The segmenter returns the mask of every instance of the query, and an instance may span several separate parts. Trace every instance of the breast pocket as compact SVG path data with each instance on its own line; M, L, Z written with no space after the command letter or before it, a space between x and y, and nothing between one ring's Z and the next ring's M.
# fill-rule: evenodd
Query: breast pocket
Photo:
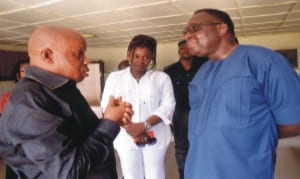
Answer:
M238 77L225 82L220 86L216 92L215 98L212 102L212 106L215 110L212 110L212 117L209 122L210 125L217 126L243 127L251 124L250 116L251 100L251 95L254 89L255 83L253 79L245 77Z

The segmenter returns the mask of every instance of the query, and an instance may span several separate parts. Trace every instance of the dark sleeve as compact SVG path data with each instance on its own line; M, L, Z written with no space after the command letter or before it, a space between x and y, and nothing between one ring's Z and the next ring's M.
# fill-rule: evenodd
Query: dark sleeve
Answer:
M39 169L41 171L50 178L58 178L62 179L66 178L75 179L82 179L92 170L106 161L111 151L112 141L120 130L118 126L109 120L101 120L98 127L93 131L83 143L82 145L76 145L67 137L56 131L56 122L52 120L44 120L48 117L45 114L43 120L35 120L34 124L30 124L32 130L21 137L21 145L24 151L24 153ZM35 118L32 116L27 119L27 124ZM40 126L44 126L37 128L33 127L33 125ZM29 125L22 125L26 128Z
M87 172L93 169L97 166L102 166L100 165L105 164L107 159L110 159L109 154L114 151L111 151L112 142L115 137L121 129L112 122L104 119L100 121L99 126L88 138L82 147L77 150L75 156L75 161L73 167L71 168L67 178L74 179L78 178L79 179L85 177L87 174ZM110 166L113 167L115 166Z
M173 64L169 65L163 68L163 72L164 72L170 76L171 78L172 69L172 65Z
M163 71L166 72L168 71L171 65L170 65L163 67Z
M55 178L64 179L68 178L73 179L82 179L94 169L104 163L108 158L111 152L112 142L116 136L120 129L118 125L108 120L104 119L100 120L97 126L80 145L76 144L68 137L57 130L58 127L64 119L59 116L41 109L37 109L37 104L27 105L21 103L15 107L19 108L13 114L11 124L14 124L6 127L10 129L7 134L17 148L18 154L22 156L22 169L26 175L29 172L40 172L49 178ZM25 166L29 164L35 168L30 171Z

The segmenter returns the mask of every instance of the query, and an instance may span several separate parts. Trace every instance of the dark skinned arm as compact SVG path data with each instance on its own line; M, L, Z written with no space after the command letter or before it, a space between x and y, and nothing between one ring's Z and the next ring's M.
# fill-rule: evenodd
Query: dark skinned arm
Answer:
M282 138L294 137L295 136L300 135L300 124L296 124L294 125L282 126L278 126L279 137Z

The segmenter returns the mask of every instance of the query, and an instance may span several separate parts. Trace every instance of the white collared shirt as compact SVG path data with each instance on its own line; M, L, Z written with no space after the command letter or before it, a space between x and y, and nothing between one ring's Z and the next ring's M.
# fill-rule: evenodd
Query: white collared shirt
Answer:
M162 121L151 128L154 132L157 139L157 143L151 147L159 147L168 145L172 138L172 135L169 124L171 123L175 105L172 83L168 75L160 71L148 70L141 78L138 83L132 75L130 71L130 67L123 70L110 73L106 81L102 97L101 106L105 111L110 95L117 97L122 97L122 100L131 103L133 107L134 113L132 118L132 122L142 122L148 119L152 114L160 117ZM115 149L122 148L133 149L137 147L133 141L132 137L127 134L125 130L122 127L121 130L114 142Z

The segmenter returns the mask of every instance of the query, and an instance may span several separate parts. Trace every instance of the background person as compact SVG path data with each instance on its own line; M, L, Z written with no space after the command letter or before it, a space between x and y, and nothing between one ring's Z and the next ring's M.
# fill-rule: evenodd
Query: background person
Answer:
M175 105L175 101L171 81L167 74L154 70L156 62L156 41L153 37L146 35L137 35L129 43L127 54L130 67L123 70L110 73L106 81L102 98L101 105L104 110L107 105L108 97L111 95L115 97L119 97L131 103L134 111L133 120L126 125L121 130L114 142L114 145L120 158L122 171L125 179L165 179L165 158L168 147L172 137L169 125L170 125ZM156 143L149 142L147 132L153 131Z
M189 89L191 110L189 116L188 137L190 144L185 167L185 178L191 179L273 179L276 159L276 149L279 138L300 135L300 79L286 59L278 53L262 47L238 44L235 38L234 25L228 14L222 11L214 9L200 9L190 18L184 31L190 53L201 57L206 56L210 59L200 69L190 84Z
M37 28L30 37L28 44L28 51L30 59L30 66L25 68L25 77L18 82L13 90L4 112L0 121L0 154L9 166L15 171L19 178L40 178L63 179L69 178L76 179L88 178L109 179L117 179L116 170L112 145L113 140L120 130L119 126L122 122L122 117L125 121L130 119L132 112L130 105L120 100L110 99L107 109L104 114L105 119L99 120L77 88L75 83L84 79L88 71L87 65L89 61L85 55L86 45L84 38L78 33L69 29L58 27L46 27Z
M15 82L17 82L22 78L24 77L24 71L25 67L29 65L29 60L21 60L17 62L13 70L13 76L15 76ZM9 91L5 93L0 97L0 117L3 112L5 108L7 102L9 98L11 92Z
M18 61L13 70L13 76L15 76L15 82L17 82L22 78L25 76L24 71L25 67L29 65L29 60L21 60L19 61ZM7 103L11 94L10 90L1 96L0 101L0 117L2 113L3 113ZM17 178L17 176L12 169L8 166L6 166L5 178L8 179L13 179Z
M199 58L192 56L189 52L187 47L186 40L182 40L178 42L178 51L179 59L177 62L165 67L164 71L168 74L172 81L176 103L172 124L173 124L173 133L175 141L175 156L178 168L180 179L184 179L184 167L187 153L189 145L187 137L188 127L187 129L188 119L188 114L190 109L188 95L188 87L189 83L193 78L196 73L203 63L207 61L207 58Z
M129 65L130 67L129 62L126 58L125 60L122 60L118 65L118 70L122 70L128 67Z

